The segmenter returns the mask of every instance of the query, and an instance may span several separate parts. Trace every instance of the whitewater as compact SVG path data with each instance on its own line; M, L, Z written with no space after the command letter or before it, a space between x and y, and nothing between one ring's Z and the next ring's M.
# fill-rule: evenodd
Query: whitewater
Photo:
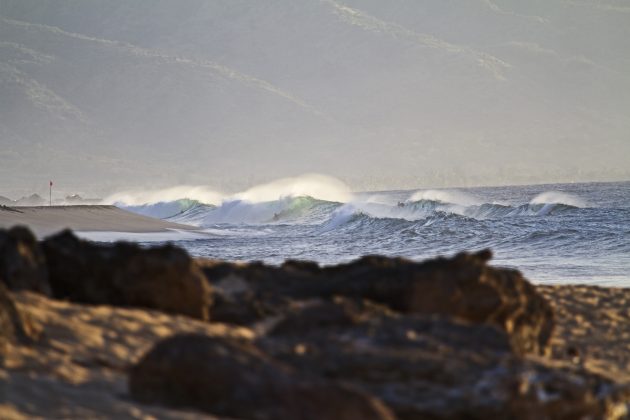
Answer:
M630 182L565 184L447 189L427 189L369 192L353 192L340 181L319 174L274 181L236 194L223 194L207 188L182 186L158 191L127 191L110 196L105 201L132 212L198 227L196 232L169 235L143 235L131 237L101 233L90 238L101 241L127 239L146 244L168 241L186 249L194 256L241 261L262 261L278 265L288 259L311 260L324 264L333 264L351 260L367 254L398 256L416 260L488 248L494 250L494 265L517 268L535 283L575 283L630 287Z

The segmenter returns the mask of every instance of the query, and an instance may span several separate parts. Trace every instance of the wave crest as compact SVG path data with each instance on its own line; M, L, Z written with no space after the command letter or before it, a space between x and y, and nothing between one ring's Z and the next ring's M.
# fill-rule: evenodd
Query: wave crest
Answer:
M335 178L328 176L316 174L306 174L297 177L280 179L269 183L256 186L249 189L243 192L233 195L230 199L247 201L255 203L268 202L288 197L309 197L325 201L334 202L346 202L351 200L353 196L348 186L339 180Z
M586 203L580 197L567 193L556 191L548 191L540 194L535 197L531 200L529 204L533 205L542 204L557 204L566 205L574 207L581 208L586 207Z
M423 191L418 191L411 195L407 201L412 202L426 201L460 205L464 206L468 206L482 204L477 198L457 190L421 190Z

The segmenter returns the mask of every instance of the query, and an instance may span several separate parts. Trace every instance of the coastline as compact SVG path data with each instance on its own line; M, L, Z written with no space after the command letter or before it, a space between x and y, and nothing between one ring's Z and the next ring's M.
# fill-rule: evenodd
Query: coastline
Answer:
M161 233L170 232L175 230L192 232L197 228L187 225L179 224L135 214L110 205L71 205L67 206L56 206L10 207L0 206L0 228L8 229L16 225L28 226L39 239L66 229L70 229L77 232L115 232L138 233Z

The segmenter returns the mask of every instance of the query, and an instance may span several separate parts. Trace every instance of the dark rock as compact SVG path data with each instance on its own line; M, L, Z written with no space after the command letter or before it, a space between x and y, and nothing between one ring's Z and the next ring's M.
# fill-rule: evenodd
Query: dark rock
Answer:
M208 280L220 290L224 284L236 284L213 310L214 319L240 324L250 324L267 316L283 314L291 301L318 298L330 298L337 295L374 301L401 313L450 316L474 323L490 323L508 332L514 350L519 353L545 353L554 324L553 313L550 305L518 271L487 266L491 254L488 250L473 254L462 253L452 258L439 258L419 263L399 258L369 256L347 264L321 268L314 264L290 262L280 267L273 267L260 264L234 264L222 262L205 262L203 268Z
M135 244L121 242L111 245L97 244L79 239L68 230L47 239L42 243L48 264L50 285L54 297L80 303L103 304L118 306L134 306L160 310L170 313L181 314L200 319L207 320L211 303L211 291L203 275L194 261L184 250L170 245L146 249L142 248Z
M0 282L0 360L7 346L14 343L31 343L34 337L32 330L19 313L7 288Z
M474 323L489 323L499 326L509 334L514 350L520 353L532 352L543 353L546 349L554 324L552 307L518 271L491 267L486 264L490 256L489 251L483 251L477 254L462 253L450 259L442 258L416 263L402 259L391 259L380 257L366 257L348 265L332 267L326 271L332 279L329 286L320 293L327 295L339 294L347 296L358 296L380 302L402 313L425 314L437 314L456 317Z
M282 317L275 323L268 333L270 335L302 334L321 328L347 327L357 325L371 318L382 316L394 316L393 312L386 307L366 300L350 299L338 296L329 301L319 300L296 302L287 309Z
M48 282L48 276L45 257L36 238L27 227L17 226L7 231L0 229L0 282L4 282L10 290L27 290L39 292L47 295L51 294L50 286Z
M298 319L289 325L308 328L288 328L282 323L256 342L266 353L305 374L321 375L330 380L347 382L382 399L402 419L445 419L456 418L477 419L494 418L539 419L605 418L607 414L622 409L628 398L623 389L618 389L609 381L584 371L554 368L513 355L511 339L506 332L490 324L472 324L437 315L403 315L353 308L350 312L348 300L310 304L291 317ZM326 322L311 322L318 307L322 312L321 316ZM329 322L333 317L342 322Z
M393 419L393 415L379 400L349 387L318 379L298 376L287 367L275 362L249 343L200 335L180 335L162 341L151 350L131 369L129 377L129 389L132 397L141 402L166 404L178 407L191 407L216 415L247 419L349 419Z

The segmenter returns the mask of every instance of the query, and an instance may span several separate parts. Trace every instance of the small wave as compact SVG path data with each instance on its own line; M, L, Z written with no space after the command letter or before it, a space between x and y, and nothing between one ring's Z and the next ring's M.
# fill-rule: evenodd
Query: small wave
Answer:
M453 204L463 206L477 205L482 204L480 200L468 194L455 190L425 190L421 191L418 191L409 197L408 202L418 202L425 201L446 204Z
M370 203L354 203L341 206L334 211L320 229L320 233L332 231L340 229L371 228L377 227L391 232L395 229L419 223L424 224L431 224L441 220L457 218L470 218L467 216L439 210L440 203L424 201L403 207Z

